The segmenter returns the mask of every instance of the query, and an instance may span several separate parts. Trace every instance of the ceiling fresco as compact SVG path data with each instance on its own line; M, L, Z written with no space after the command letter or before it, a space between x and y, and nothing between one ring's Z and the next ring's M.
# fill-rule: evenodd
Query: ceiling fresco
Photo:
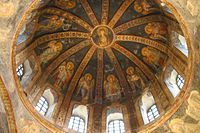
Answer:
M20 47L17 52L21 50L34 51L34 54L41 70L41 76L34 83L38 85L47 83L52 85L54 89L58 91L65 97L70 97L74 100L87 104L91 104L97 101L101 103L107 104L118 101L122 102L126 100L126 95L130 93L134 99L138 97L151 82L148 76L145 72L144 68L159 77L163 69L168 58L165 49L168 44L169 35L167 31L168 26L163 19L163 13L156 2L152 0L77 0L53 0L49 1L41 1L42 4L38 7L38 11L33 11L31 15L27 18L26 23L20 33L17 44Z

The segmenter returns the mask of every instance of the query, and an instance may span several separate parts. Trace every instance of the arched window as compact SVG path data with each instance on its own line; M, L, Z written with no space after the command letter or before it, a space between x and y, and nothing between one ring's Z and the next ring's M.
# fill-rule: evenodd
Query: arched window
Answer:
M114 121L110 121L108 125L108 133L125 133L124 123L123 120L112 120Z
M158 117L159 117L159 113L155 104L153 105L149 108L147 112L147 116L149 121L150 122L154 120Z
M83 119L81 117L77 116L71 116L70 121L68 127L68 128L78 132L79 133L84 133L85 131L85 123Z
M179 50L187 57L188 57L188 48L185 37L176 32L175 31L173 35L175 36L173 38L175 39L173 40L174 42L175 47Z
M36 108L37 111L43 115L46 115L47 112L49 107L48 102L43 96L42 96L37 104L35 108Z
M157 118L158 116L159 118L159 113L157 108L156 105L154 98L150 91L146 91L143 95L139 104L140 104L141 116L142 114L143 121L145 125L151 122Z
M125 129L123 115L122 108L120 107L114 107L107 110L106 126L106 133L125 133Z
M176 79L176 83L180 90L181 88L182 90L182 88L184 85L184 79L181 75L177 75Z
M173 96L175 97L177 96L184 85L184 79L171 65L169 66L168 66L165 72L165 80L164 78L165 83Z
M17 68L16 70L17 74L20 79L21 80L24 74L24 65L22 64L20 64Z
M82 105L74 105L71 116L68 126L69 131L70 130L73 130L79 133L85 133L87 132L87 128L88 114L88 108L86 106Z

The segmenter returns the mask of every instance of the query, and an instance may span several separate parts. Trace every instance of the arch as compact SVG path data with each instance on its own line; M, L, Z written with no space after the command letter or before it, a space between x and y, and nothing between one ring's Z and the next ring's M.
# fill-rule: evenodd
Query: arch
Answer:
M112 109L108 109L107 112L106 127L106 133L112 133L116 132L123 133L125 132L124 120L122 111L119 107L119 109L115 108L110 108Z
M157 116L156 119L159 115L159 113L157 108L156 105L154 98L151 92L150 91L146 91L141 98L141 100L139 104L141 113L143 119L144 125L145 125L151 122L156 118L153 117L152 119L152 116L150 116L153 110L153 112L156 110L158 114L158 116L156 115Z
M174 66L169 65L166 69L165 72L164 81L166 85L170 91L174 98L175 97L180 93L180 92L184 85L185 80L184 79L173 67Z
M39 112L47 118L50 119L52 118L54 110L56 106L58 101L58 97L56 93L57 92L55 92L49 87L47 87L45 91L43 93L35 107L38 112ZM41 109L43 108L44 110Z
M8 124L9 132L16 133L17 133L17 128L14 114L13 109L13 108L10 98L9 94L7 90L1 77L0 75L0 103L2 99L3 106L5 110L6 114L7 118L6 116ZM2 106L1 104L0 106Z
M49 108L49 104L45 97L42 96L42 98L41 96L35 108L39 113L45 116Z
M82 105L75 104L73 107L73 109L71 115L70 120L68 124L68 129L71 130L76 131L82 133L86 133L87 129L88 117L88 108L86 106Z
M125 132L129 133L131 132L130 119L129 119L130 117L128 111L126 107L126 105L122 105L118 103L116 103L104 108L102 112L102 132L108 132L108 127L107 129L109 122L116 120L123 120L124 124L124 128Z
M172 31L171 35L172 33L171 37L172 35L172 42L175 47L183 54L184 54L187 58L189 53L188 52L188 48L186 40L184 36L179 33L175 31Z

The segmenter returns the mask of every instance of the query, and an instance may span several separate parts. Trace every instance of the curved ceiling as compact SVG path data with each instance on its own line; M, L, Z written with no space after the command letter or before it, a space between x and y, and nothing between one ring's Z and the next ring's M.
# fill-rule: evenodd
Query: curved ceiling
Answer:
M36 76L32 76L32 79L26 82L24 86L27 90L35 90L29 92L34 93L40 88L50 87L64 97L62 105L69 105L70 100L77 101L86 105L95 103L99 103L105 105L109 105L114 102L124 103L131 99L132 103L154 82L158 82L168 58L167 51L170 41L168 31L168 24L157 0L153 1L141 0L101 0L74 0L70 1L62 0L56 0L52 1L42 1L40 6L35 10L26 18L26 22L23 27L17 41L17 64L23 63L27 59L29 60L30 68Z

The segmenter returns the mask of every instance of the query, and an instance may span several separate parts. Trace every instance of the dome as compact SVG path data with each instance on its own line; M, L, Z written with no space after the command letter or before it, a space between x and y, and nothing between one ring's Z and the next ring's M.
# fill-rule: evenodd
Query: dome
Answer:
M15 61L18 80L17 83L20 89L23 93L22 99L28 102L28 107L32 108L32 113L46 126L50 125L63 131L69 131L73 130L73 126L69 123L80 117L79 123L84 122L84 133L87 127L86 123L93 121L95 132L104 132L109 124L116 120L122 125L125 124L125 131L138 131L142 127L147 127L156 121L162 120L162 116L172 108L172 103L186 91L185 87L188 80L186 72L190 69L188 59L190 57L187 42L187 38L184 37L184 32L170 9L165 4L158 0L81 0L45 0L38 2L33 2L22 19L16 35L15 52ZM44 116L46 120L39 119ZM100 125L103 129L98 129ZM107 122L98 122L101 121L105 120Z

